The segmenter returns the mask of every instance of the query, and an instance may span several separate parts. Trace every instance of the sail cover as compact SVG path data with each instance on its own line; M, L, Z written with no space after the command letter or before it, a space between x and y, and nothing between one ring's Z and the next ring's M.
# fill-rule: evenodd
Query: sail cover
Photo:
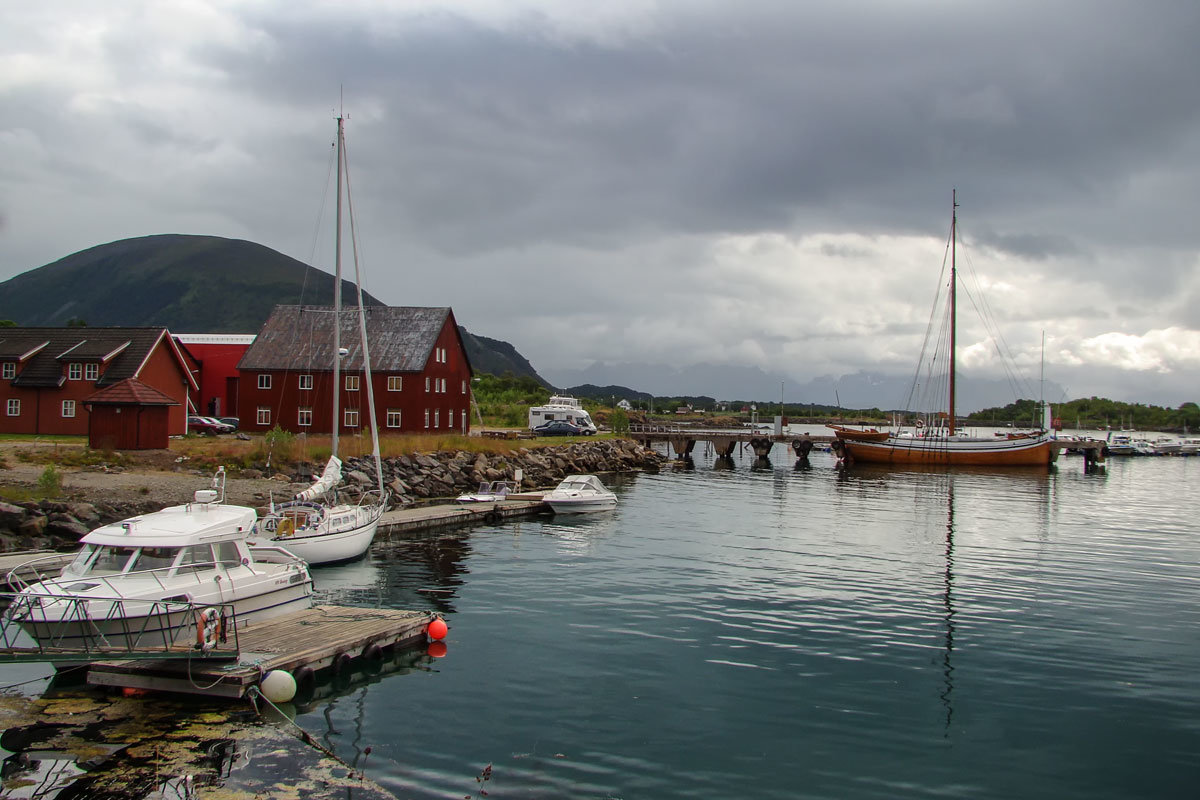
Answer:
M309 488L295 495L295 500L310 500L320 496L332 490L339 482L341 478L341 470L342 462L335 456L331 456L320 478Z

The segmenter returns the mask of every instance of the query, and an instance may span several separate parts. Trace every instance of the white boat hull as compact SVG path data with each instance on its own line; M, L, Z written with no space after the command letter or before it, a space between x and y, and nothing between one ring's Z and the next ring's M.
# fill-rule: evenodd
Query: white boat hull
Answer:
M323 527L312 533L299 532L286 536L279 535L269 540L271 544L282 547L312 565L328 564L353 560L362 557L369 548L375 536L382 513L382 507L345 507L341 509L332 509L327 512L327 518L333 520L354 518L352 526L331 528Z
M615 508L617 502L615 497L599 498L550 500L545 500L556 514L571 514L601 512Z

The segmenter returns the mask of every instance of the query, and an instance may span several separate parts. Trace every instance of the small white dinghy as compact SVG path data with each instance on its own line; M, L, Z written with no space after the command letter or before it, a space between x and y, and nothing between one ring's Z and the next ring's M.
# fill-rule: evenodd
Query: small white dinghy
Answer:
M616 495L604 486L595 475L569 475L555 489L544 495L543 500L549 504L555 513L583 513L605 511L613 509L617 502Z
M502 480L482 482L476 492L466 493L457 497L457 502L462 503L493 502L503 501L509 494L516 491L515 483Z

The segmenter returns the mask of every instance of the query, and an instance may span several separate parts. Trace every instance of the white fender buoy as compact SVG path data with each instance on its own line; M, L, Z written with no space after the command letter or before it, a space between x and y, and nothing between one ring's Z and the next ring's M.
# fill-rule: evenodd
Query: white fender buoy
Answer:
M266 675L261 682L260 689L264 697L273 703L283 703L291 701L296 695L297 686L294 677L288 672L284 670L273 670Z

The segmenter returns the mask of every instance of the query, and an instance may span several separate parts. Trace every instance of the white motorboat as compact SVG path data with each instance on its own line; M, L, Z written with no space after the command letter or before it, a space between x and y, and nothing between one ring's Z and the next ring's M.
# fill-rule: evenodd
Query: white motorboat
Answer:
M283 548L252 546L248 537L255 528L258 513L252 508L224 504L224 468L213 479L213 488L197 491L192 502L101 526L82 537L83 548L58 576L31 583L18 579L22 590L14 596L4 622L15 622L42 647L93 649L100 647L161 647L201 636L198 644L212 645L204 636L225 632L226 625L243 625L312 606L313 585L306 563Z
M516 483L508 481L499 480L481 482L477 491L460 495L455 499L461 503L481 503L502 501L510 494L516 491Z
M614 508L617 502L616 495L604 486L595 475L569 475L556 488L543 496L543 500L549 504L555 513L580 513L604 511Z
M361 287L359 285L357 313L354 319L343 319L341 296L342 274L342 232L341 221L343 174L345 165L345 143L343 117L339 116L337 122L337 220L335 252L335 298L332 328L332 386L340 388L340 360L346 353L340 345L342 324L356 328L360 337L367 402L367 415L373 447L376 489L362 495L356 504L338 502L337 487L341 479L342 462L338 457L341 417L339 411L340 391L332 391L332 453L321 477L308 489L296 495L293 500L272 508L260 527L272 543L286 548L313 565L341 562L361 557L370 548L389 497L384 489L372 378Z
M1200 438L1185 438L1181 439L1180 455L1190 456L1200 454Z

